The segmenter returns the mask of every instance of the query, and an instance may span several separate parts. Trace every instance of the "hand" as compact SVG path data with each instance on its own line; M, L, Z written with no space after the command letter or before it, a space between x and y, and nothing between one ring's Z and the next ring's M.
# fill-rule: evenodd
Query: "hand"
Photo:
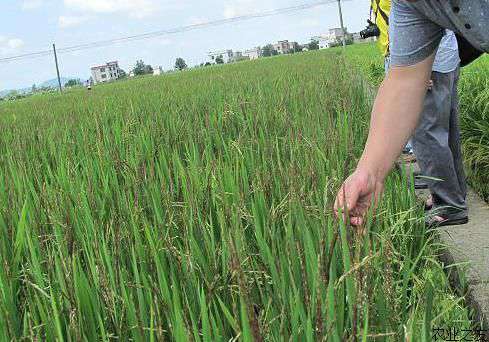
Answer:
M337 195L334 208L336 216L338 217L340 208L342 211L343 215L346 215L345 211L348 212L350 219L350 223L354 226L361 226L364 222L364 218L372 204L374 205L374 209L377 206L382 194L384 186L383 180L378 180L376 176L366 171L357 169L343 184Z
M431 91L434 85L433 79L432 81L431 78L428 82L427 88L430 92Z

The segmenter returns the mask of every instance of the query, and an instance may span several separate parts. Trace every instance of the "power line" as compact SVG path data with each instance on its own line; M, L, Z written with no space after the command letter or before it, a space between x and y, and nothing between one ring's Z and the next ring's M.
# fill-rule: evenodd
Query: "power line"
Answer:
M115 44L123 43L154 38L174 34L216 26L259 18L267 17L291 13L300 11L336 2L338 0L320 0L298 5L277 9L268 10L239 16L211 21L168 29L155 31L141 34L121 37L117 38L86 43L57 49L58 54L68 53L73 52L108 46ZM46 50L42 51L34 52L19 55L0 58L0 63L6 63L14 61L44 57L52 54L52 50ZM351 0L342 0L346 2Z

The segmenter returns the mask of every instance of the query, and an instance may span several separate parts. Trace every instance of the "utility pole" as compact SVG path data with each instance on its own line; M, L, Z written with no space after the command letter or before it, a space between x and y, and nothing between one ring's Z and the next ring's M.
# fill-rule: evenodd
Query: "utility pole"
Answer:
M59 87L59 91L62 92L62 88L60 76L58 61L57 56L55 44L53 42L53 50L55 61L56 68L57 74L58 83Z
M337 0L338 4L339 14L340 22L342 33L342 43L344 49L346 46L346 33L344 28L343 17L342 13L341 0Z

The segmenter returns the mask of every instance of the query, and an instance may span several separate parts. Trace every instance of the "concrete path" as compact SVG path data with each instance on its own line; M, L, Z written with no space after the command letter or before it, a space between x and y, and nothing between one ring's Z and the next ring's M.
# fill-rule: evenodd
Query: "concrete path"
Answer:
M489 205L485 202L473 191L469 190L468 198L470 222L465 225L437 228L439 240L442 245L446 247L440 257L441 261L447 266L455 266L448 268L449 272L450 280L455 289L459 290L461 294L466 296L467 304L474 309L475 316L475 320L482 323L482 329L489 329ZM416 192L421 199L426 199L428 195L428 190L421 190ZM411 167L405 169L412 171L420 170L416 164Z
M439 238L441 243L445 246L444 252L440 257L446 265L458 265L458 272L452 272L451 277L451 281L459 290L464 291L465 284L467 292L466 296L468 304L475 309L476 320L482 322L483 329L489 329L489 207L477 194L470 190L468 196L469 210L470 220L469 224L459 226L445 227L439 229ZM462 273L462 276L455 273Z

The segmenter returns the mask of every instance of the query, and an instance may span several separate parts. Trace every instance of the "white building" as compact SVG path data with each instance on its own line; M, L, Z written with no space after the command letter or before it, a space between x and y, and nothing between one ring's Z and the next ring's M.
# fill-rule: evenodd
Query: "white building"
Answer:
M120 77L120 69L116 60L112 62L108 62L107 64L93 67L92 66L91 71L92 77L95 83L95 84L100 83L116 80Z
M153 71L153 75L156 76L162 75L164 72L163 73L163 68L160 66L158 66L154 68Z
M295 50L298 44L295 42L290 42L287 40L282 40L284 41L279 41L278 43L273 45L274 49L279 53L277 54L286 54L292 52L296 52L293 50Z
M254 47L256 48L245 50L243 53L243 57L246 57L250 59L250 60L254 60L260 58L262 55L262 51L260 47Z
M240 51L234 51L230 49L226 49L228 50L221 50L210 52L208 53L209 61L209 62L213 64L217 64L216 60L220 58L222 59L223 63L228 63L237 62L243 60L250 59L249 57L244 54Z
M318 41L320 50L321 49L323 49L331 47L333 45L337 44L342 41L343 37L343 33L341 28L331 28L328 33L319 35L319 36L312 37L312 40ZM345 27L345 32L347 32L347 30Z
M234 54L233 55L230 61L231 62L236 62L249 59L249 57L242 55L244 54L240 51L236 51L232 53Z
M220 58L222 59L224 63L228 63L232 61L234 56L234 52L231 50L221 50L217 51L209 52L208 55L211 63L216 64L216 59Z

